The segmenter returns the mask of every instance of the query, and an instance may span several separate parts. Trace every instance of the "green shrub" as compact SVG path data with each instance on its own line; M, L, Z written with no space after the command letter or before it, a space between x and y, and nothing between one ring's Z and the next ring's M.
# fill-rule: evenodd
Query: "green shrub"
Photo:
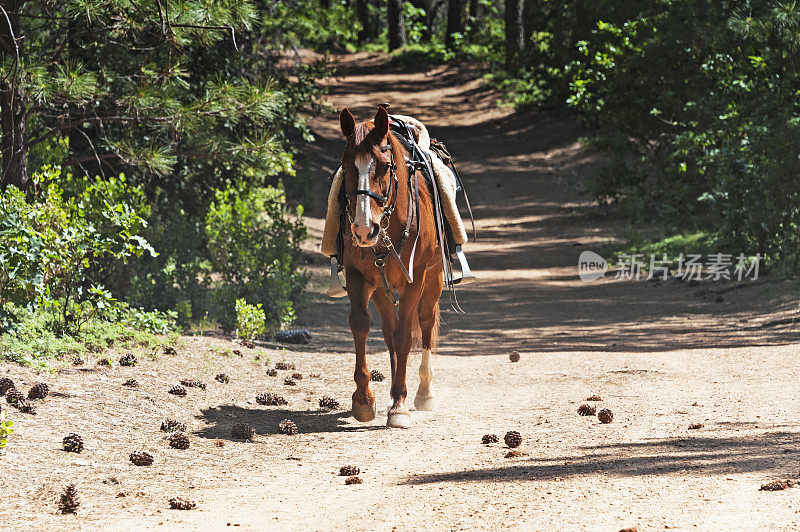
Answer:
M237 338L249 340L253 340L263 335L266 331L265 315L261 304L252 305L248 304L244 299L237 299L235 303L236 319L236 334Z
M79 333L56 334L52 314L41 309L35 311L9 306L9 310L14 315L15 329L0 335L0 358L22 364L48 370L53 359L59 359L69 355L89 352L100 352L112 347L121 347L125 348L138 347L153 349L175 342L177 338L177 333L169 316L162 313L145 313L141 311L132 311L123 305L119 308L115 308L102 316L95 315L84 323Z
M209 209L205 227L210 261L214 272L221 277L213 286L212 303L214 316L225 329L234 330L236 323L235 301L239 299L262 304L266 318L267 329L273 330L290 323L294 318L294 304L298 301L309 277L300 267L301 252L298 247L307 234L301 220L302 206L292 211L286 207L284 192L278 187L252 188L243 190L231 189L218 192L215 201Z
M720 251L763 255L767 266L781 264L800 269L800 182L796 178L800 148L800 105L797 98L800 75L795 59L800 51L796 28L800 26L800 6L795 2L757 0L740 4L678 0L663 0L647 4L601 2L595 9L590 30L575 41L577 51L567 69L571 88L568 103L588 120L601 126L600 139L612 161L612 166L590 181L590 191L601 201L617 204L637 218L661 221L715 234Z
M139 234L146 224L136 207L120 198L123 193L130 195L142 194L137 188L126 186L124 176L106 181L73 181L69 174L60 182L55 179L61 175L60 168L46 167L33 176L35 180L46 185L45 192L29 203L21 191L11 188L0 199L0 304L4 313L4 330L12 326L6 306L10 304L44 309L52 315L51 325L56 333L77 332L86 321L110 309L116 302L101 283L114 267L125 262L127 258L153 250Z
M2 453L8 442L8 436L14 432L13 427L13 421L7 419L7 411L0 411L0 451Z

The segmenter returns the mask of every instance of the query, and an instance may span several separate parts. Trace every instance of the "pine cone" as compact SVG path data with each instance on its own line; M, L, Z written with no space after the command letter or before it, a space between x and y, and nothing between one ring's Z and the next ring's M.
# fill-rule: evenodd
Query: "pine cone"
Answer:
M186 426L183 422L173 419L167 418L162 421L160 429L161 431L165 432L186 431Z
M85 360L79 355L75 355L72 360L72 364L75 366L80 366L85 364Z
M174 448L184 450L189 448L190 444L190 440L188 436L185 432L179 431L173 433L169 438L169 445Z
M29 389L28 398L31 399L44 399L49 393L49 386L45 383L37 383Z
M84 447L84 443L80 435L76 433L71 433L63 438L62 445L64 451L69 452L81 453Z
M138 363L138 359L133 353L128 353L124 355L119 359L119 365L127 367L134 366Z
M279 433L289 435L295 435L298 433L298 429L295 423L291 420L285 419L279 423Z
M173 355L173 356L178 354L176 349L172 346L165 346L163 352L167 355Z
M515 448L519 446L522 441L521 434L516 431L508 431L505 435L504 440L507 446L511 448Z
M280 370L292 370L292 371L296 369L295 364L291 364L286 362L279 362L275 364L275 369Z
M762 485L760 488L761 491L779 491L787 489L789 487L791 487L789 482L785 480L776 480Z
M596 407L591 405L583 404L578 408L577 413L581 416L592 416L596 414Z
M598 395L593 395L586 398L586 401L601 402L602 400L602 398Z
M499 439L497 435L493 434L487 434L482 437L482 444L487 445L485 444L498 443Z
M133 388L137 388L139 385L138 381L135 379L128 379L122 384L125 386Z
M151 466L154 460L153 456L149 453L144 451L135 451L129 454L129 459L134 465L139 466Z
M267 368L266 375L269 376L274 377L278 375L278 374L277 370L273 368L269 368L268 370Z
M169 499L169 504L171 509L182 510L191 510L196 508L196 503L182 498L175 497Z
M267 392L256 395L256 402L261 405L268 406L281 406L289 403L281 396L274 393Z
M290 330L279 331L275 333L274 338L278 343L301 344L308 344L312 335L307 329L288 329Z
M188 388L199 388L206 391L206 384L202 381L186 379L182 379L180 382L181 385Z
M12 379L3 376L0 380L0 394L5 396L9 389L15 389L15 385Z
M220 373L215 376L215 380L221 383L226 384L230 382L230 380L228 376L224 373Z
M26 397L15 388L11 388L6 391L5 398L7 403L13 406L17 406L20 401L24 402Z
M518 362L520 359L520 354L518 351L514 351L509 354L509 360L512 362Z
M184 396L188 395L186 390L183 386L179 385L175 385L168 390L168 393L179 396Z
M292 374L291 378L297 380L302 380L303 377L301 373L297 372L296 372Z
M600 410L598 414L598 418L600 422L605 424L613 422L613 412L609 409L605 408Z
M109 359L105 357L98 360L97 363L98 366L111 367L111 363Z
M238 423L232 426L231 433L231 438L239 440L251 441L254 435L254 429L249 425L245 423Z
M284 384L288 386L294 386L297 384L295 380L294 379L290 377L286 377L284 380Z
M329 396L324 396L319 399L319 407L328 410L334 410L340 408L340 404L338 400Z
M31 402L25 399L17 402L16 407L20 412L35 415L36 411L35 405Z
M59 504L59 509L62 514L72 514L76 513L80 503L75 485L73 484L67 486L62 494L61 493Z
M349 485L360 484L363 482L361 478L357 476L350 476L352 477L348 477L345 481L345 485Z
M354 476L360 474L360 468L351 465L341 466L339 474L341 476Z
M376 370L372 370L370 374L370 380L373 382L382 382L385 378L383 374L380 371Z

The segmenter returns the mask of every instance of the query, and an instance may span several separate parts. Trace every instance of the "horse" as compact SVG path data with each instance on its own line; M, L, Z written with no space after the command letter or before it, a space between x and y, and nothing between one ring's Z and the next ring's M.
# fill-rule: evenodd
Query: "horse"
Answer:
M357 421L370 422L376 417L375 395L369 388L370 376L366 358L366 341L371 324L368 306L371 299L380 314L383 336L389 351L391 366L391 405L387 418L388 427L405 428L411 427L411 417L405 403L407 394L406 377L407 363L413 340L421 341L422 359L419 369L420 383L414 401L417 411L433 410L434 400L431 355L437 344L440 317L439 300L443 285L443 259L436 232L433 196L419 167L409 163L410 157L402 143L389 128L389 116L384 106L379 108L373 119L357 124L347 107L340 112L340 129L347 143L341 159L349 223L342 224L344 233L343 265L350 306L349 323L354 341L356 360L354 376L356 389L352 397L352 413Z

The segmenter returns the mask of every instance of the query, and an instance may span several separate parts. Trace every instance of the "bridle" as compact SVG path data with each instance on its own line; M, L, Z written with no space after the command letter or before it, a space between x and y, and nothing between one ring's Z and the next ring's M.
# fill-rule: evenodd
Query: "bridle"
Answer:
M404 265L400 256L403 246L410 234L413 218L418 217L419 209L419 194L417 189L416 170L413 164L409 164L409 185L410 193L406 226L396 247L392 241L387 231L391 217L396 207L399 189L396 163L391 143L378 148L383 152L390 151L390 176L388 188L385 194L379 194L370 190L358 189L346 195L347 202L346 210L349 221L353 224L355 220L350 207L351 199L363 194L374 200L383 210L378 224L378 237L373 245L368 248L374 259L374 263L379 271L387 297L396 307L399 301L395 293L395 288L388 279L385 272L388 257L394 257L409 284L413 282L413 278L409 271L413 271L413 258L416 245L416 239L419 235L419 221L417 220L416 234L408 268ZM379 243L386 248L386 252L378 252L375 248ZM365 251L362 247L362 256Z
M376 193L371 190L358 189L347 194L348 203L347 214L351 223L354 223L354 216L350 211L350 205L351 199L361 195L366 195L374 200L383 210L379 223L379 227L384 230L388 226L388 222L396 206L398 194L398 180L396 172L396 165L391 143L380 147L381 151L389 151L390 155L390 177L388 189L385 195ZM393 197L391 205L389 205L389 200Z

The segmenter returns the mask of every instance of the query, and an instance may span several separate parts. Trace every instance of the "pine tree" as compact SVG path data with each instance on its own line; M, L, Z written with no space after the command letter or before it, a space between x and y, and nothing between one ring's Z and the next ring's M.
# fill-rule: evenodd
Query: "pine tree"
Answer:
M112 175L131 169L151 179L177 174L184 178L178 187L201 177L222 180L246 167L251 175L267 176L290 170L292 158L286 146L285 133L301 126L294 116L302 96L285 81L264 77L276 73L268 49L272 36L260 22L264 7L249 0L204 2L199 0L88 0L78 3L67 0L24 1L4 0L0 19L9 19L0 24L0 112L2 167L0 186L26 187L29 182L27 160L32 153L48 152L49 160L89 175ZM60 160L51 160L58 151L52 147L62 147Z

